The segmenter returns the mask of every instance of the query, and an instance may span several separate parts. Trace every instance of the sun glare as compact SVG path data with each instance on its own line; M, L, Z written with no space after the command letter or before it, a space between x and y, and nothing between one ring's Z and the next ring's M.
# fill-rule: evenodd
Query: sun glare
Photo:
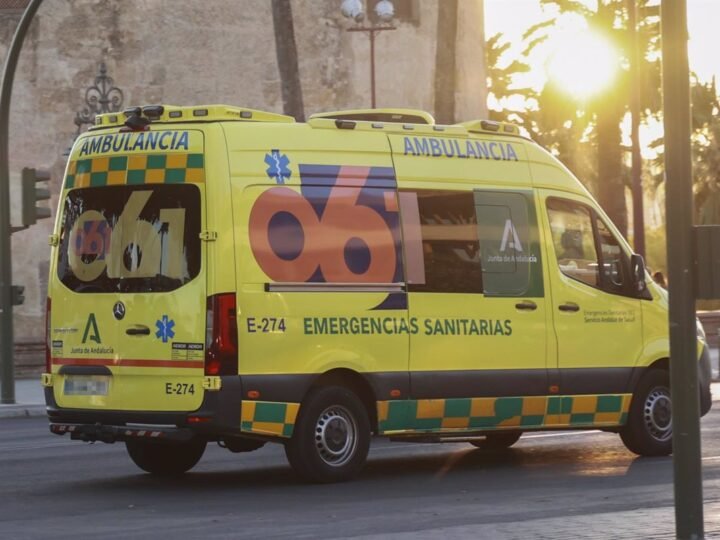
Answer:
M602 91L612 84L617 73L619 65L619 55L611 43L603 37L588 30L577 32L557 34L552 40L551 50L547 68L547 72L549 80L570 95L583 99L591 97Z

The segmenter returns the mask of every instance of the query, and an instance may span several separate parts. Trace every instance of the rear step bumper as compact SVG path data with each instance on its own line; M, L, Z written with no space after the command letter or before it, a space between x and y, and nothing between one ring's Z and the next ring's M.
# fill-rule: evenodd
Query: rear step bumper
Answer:
M112 443L132 439L147 439L173 441L189 441L196 435L193 430L186 428L179 428L172 426L120 426L106 425L70 424L50 423L50 432L60 435L70 433L71 439L89 442L101 442Z

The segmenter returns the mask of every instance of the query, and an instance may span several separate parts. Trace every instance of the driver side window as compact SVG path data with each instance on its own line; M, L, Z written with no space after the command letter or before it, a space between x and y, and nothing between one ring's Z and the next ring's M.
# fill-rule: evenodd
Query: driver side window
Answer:
M591 208L583 204L559 198L552 198L547 200L547 209L556 257L559 268L562 273L573 279L614 294L633 296L629 277L630 273L629 258L610 229Z

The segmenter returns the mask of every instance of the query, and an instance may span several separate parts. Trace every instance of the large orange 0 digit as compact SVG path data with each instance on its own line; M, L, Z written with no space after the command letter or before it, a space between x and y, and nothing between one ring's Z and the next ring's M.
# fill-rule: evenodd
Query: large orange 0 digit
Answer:
M254 203L249 220L249 232L251 248L259 265L272 280L280 282L304 282L309 280L318 268L319 262L314 243L321 235L321 224L310 203L300 194L287 187L276 187L263 192Z

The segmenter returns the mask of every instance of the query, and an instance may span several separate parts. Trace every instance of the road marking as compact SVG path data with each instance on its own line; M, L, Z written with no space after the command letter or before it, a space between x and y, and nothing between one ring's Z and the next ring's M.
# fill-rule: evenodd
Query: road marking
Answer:
M59 447L66 446L71 446L70 440L64 443L56 443L40 445L29 446L29 445L1 446L0 447L0 452L7 452L21 450L29 450L38 449Z

